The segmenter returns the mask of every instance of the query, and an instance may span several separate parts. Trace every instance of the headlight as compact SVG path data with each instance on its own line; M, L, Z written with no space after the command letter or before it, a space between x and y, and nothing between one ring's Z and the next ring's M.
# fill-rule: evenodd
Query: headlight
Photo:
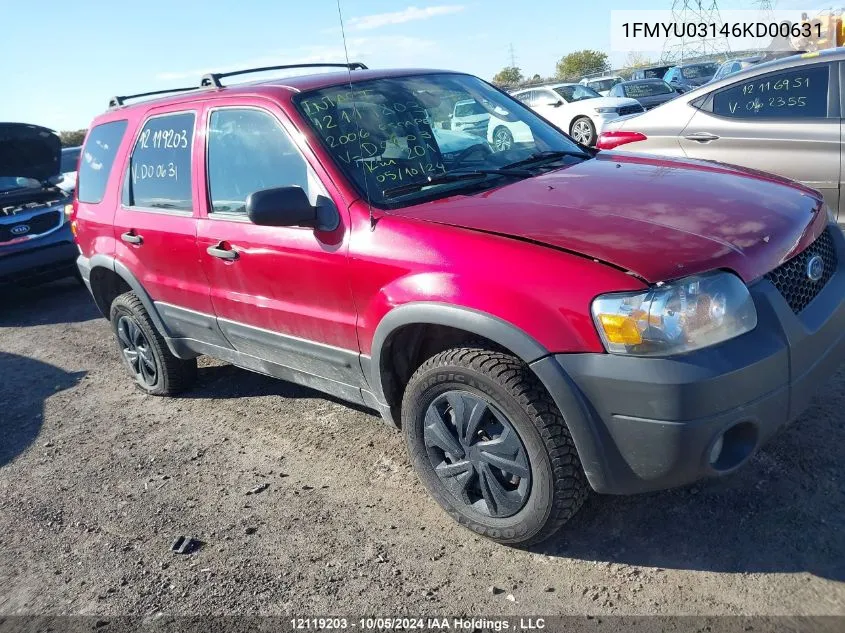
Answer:
M615 113L617 112L617 108L613 107L596 107L598 108L594 108L595 112L605 114Z
M678 354L717 344L753 330L757 323L756 309L746 285L733 274L718 272L704 275L696 275L672 282L655 286L643 292L606 294L598 297L592 302L592 313L594 321L607 351L611 353L641 356L660 356Z

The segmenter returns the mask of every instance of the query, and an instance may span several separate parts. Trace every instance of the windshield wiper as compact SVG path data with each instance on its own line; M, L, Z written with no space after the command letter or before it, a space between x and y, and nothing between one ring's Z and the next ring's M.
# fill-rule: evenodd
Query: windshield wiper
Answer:
M454 171L430 177L426 180L406 184L385 190L381 193L385 199L417 191L429 186L467 180L477 180L488 175L497 175L520 178L527 178L535 175L526 170L519 170L502 168L500 169L480 169L464 171Z
M591 156L582 152L561 150L559 151L543 151L534 153L524 159L505 165L502 169L508 169L542 162L551 161L568 156L586 159L592 158Z

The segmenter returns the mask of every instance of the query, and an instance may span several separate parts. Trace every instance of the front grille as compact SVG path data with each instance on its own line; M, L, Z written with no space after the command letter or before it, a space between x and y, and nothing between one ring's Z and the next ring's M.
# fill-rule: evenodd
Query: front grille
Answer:
M38 214L28 219L6 224L0 224L0 243L8 242L14 239L38 235L56 228L59 224L61 215L59 211L54 210L44 213ZM14 227L23 226L28 226L29 230L19 235L13 232Z
M793 311L797 314L804 310L820 292L835 272L837 265L837 257L835 247L828 228L816 240L816 241L798 255L767 274L765 278L772 282L785 299ZM824 263L824 271L821 278L817 281L813 281L808 277L807 265L811 258L816 255L820 256Z
M644 111L643 107L640 105L629 105L627 106L623 106L618 109L618 115L623 116L636 113L640 113Z

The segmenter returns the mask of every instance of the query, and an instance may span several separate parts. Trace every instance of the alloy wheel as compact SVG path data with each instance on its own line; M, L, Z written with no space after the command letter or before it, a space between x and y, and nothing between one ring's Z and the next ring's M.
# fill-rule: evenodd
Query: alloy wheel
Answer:
M506 151L512 148L513 140L512 136L507 129L502 128L495 132L494 140L494 144L497 151Z
M484 515L496 518L510 517L521 510L528 498L531 484L531 470L526 450L513 425L497 407L466 391L449 391L437 397L426 410L423 433L427 453L432 466L441 483L460 503Z
M590 125L586 120L579 120L573 125L572 132L573 138L578 142L584 145L588 145L591 140L592 132Z
M128 316L121 316L117 324L117 335L120 342L122 353L130 368L138 381L149 387L155 387L158 376L157 365L148 341L144 333L134 319Z

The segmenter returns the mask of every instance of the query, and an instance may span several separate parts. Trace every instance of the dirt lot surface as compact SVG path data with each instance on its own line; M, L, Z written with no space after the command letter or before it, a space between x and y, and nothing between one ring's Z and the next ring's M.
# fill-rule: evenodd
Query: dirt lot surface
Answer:
M108 326L82 288L65 281L3 299L0 318L0 614L329 614L776 614L813 615L845 613L845 370L823 385L811 408L737 475L675 491L625 498L595 496L557 537L529 552L496 545L458 527L431 501L409 467L401 437L372 414L297 387L202 358L199 385L178 400L143 396L124 373ZM189 535L205 543L189 556L169 552L176 536Z

